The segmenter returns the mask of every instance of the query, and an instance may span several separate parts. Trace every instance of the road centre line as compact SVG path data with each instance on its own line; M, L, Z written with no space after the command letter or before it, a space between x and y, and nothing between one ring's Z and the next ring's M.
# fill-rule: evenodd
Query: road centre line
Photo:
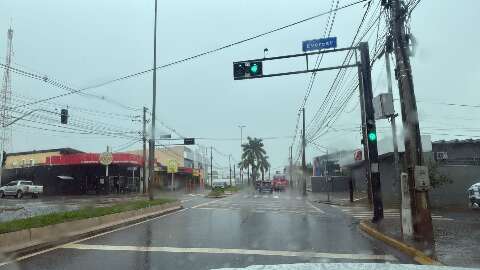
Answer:
M293 257L320 258L340 259L369 260L397 261L395 257L391 255L359 254L330 253L314 252L283 251L267 250L232 249L218 248L191 248L169 247L159 247L137 246L124 246L102 245L72 244L68 244L61 247L64 249L112 251L126 251L149 252L189 253L221 254L248 255L274 256Z

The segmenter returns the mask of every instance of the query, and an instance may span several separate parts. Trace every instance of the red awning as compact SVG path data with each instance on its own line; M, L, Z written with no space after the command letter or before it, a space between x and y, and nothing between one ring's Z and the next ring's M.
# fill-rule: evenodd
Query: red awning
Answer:
M76 154L72 154L53 156L46 158L46 164L53 165L68 165L91 164L100 164L99 160L100 154L98 153L80 153ZM131 164L141 166L143 165L143 160L142 156L128 153L112 153L113 159L112 164Z

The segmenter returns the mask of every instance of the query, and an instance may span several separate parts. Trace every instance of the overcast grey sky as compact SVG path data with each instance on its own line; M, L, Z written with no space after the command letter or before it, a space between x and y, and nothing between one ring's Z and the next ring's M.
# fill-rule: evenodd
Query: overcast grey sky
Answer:
M269 56L300 53L302 40L318 38L323 35L328 15L204 57L158 71L158 118L185 136L216 138L236 138L240 137L239 124L247 125L243 134L256 137L293 136L297 112L304 96L310 75L306 74L235 82L232 77L232 61L263 57L263 48L269 48ZM50 76L76 88L85 87L124 75L152 67L153 0L145 1L94 0L74 1L54 0L36 1L1 0L0 5L0 62L5 63L6 31L11 24L14 30L14 67ZM444 0L427 1L423 0L412 14L411 30L418 40L417 54L412 61L422 132L432 133L432 139L470 138L479 135L480 125L479 108L438 105L433 102L445 102L474 105L479 104L480 65L476 53L480 37L474 18L480 9L480 2L475 0L450 1ZM190 1L174 1L158 0L158 65L162 64L224 45L330 9L331 0L222 1L218 0ZM134 115L142 113L113 104L114 101L134 108L151 107L152 73L87 91L105 97L109 102L90 97L71 95L54 101L71 107L70 114L84 123L103 122L101 128L113 125L127 131L141 131L140 123L74 109L78 107L119 114ZM94 135L66 134L14 125L11 152L58 147L71 147L86 151L103 151L107 145L115 146L128 145L129 139ZM351 149L359 147L360 133L351 130L360 124L358 96L356 92L339 118L328 132L316 142L331 149ZM338 47L349 46L366 6L361 4L337 12L331 36L338 36ZM37 99L63 93L63 90L26 77L14 75L12 81L13 97L25 96ZM319 74L306 104L307 124L320 105L336 73L332 71ZM291 137L264 141L274 168L286 164ZM384 64L383 59L375 64L372 76L374 95L386 91ZM215 147L225 153L231 153L238 159L240 149L238 141L216 141L200 140L201 144ZM283 62L265 64L265 72L303 68L303 61ZM343 54L326 58L323 65L338 64L343 58ZM389 134L388 122L379 120L380 137ZM309 147L307 159L321 153ZM42 127L41 124L24 121L19 124ZM138 149L142 146L138 143L126 149ZM46 104L51 109L63 107L59 105ZM340 0L340 7L353 1ZM225 158L219 157L218 163L226 164ZM399 97L395 84L394 96ZM49 125L48 129L61 129Z

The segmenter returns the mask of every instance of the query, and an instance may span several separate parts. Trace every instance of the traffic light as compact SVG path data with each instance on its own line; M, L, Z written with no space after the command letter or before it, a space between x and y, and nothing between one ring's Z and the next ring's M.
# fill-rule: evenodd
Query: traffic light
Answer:
M195 139L193 138L185 138L184 141L184 145L194 145L195 143Z
M263 66L261 61L253 61L251 62L239 62L233 63L234 75L234 79L242 79L254 77L258 77L263 75Z
M367 135L368 135L368 140L373 142L374 141L378 140L377 139L377 135L375 130L370 130L372 131L369 131Z
M61 124L67 124L68 120L68 110L66 109L61 109Z

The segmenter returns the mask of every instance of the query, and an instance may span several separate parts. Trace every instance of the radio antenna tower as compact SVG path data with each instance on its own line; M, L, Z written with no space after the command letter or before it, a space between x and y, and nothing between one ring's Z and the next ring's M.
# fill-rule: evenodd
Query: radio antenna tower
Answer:
M1 135L1 155L3 159L3 152L5 151L6 147L11 145L12 131L10 127L6 127L7 123L11 120L11 97L12 93L11 86L11 76L10 67L12 62L13 50L12 40L13 38L13 29L10 27L7 32L7 50L5 60L5 66L2 86L0 94L0 113Z

